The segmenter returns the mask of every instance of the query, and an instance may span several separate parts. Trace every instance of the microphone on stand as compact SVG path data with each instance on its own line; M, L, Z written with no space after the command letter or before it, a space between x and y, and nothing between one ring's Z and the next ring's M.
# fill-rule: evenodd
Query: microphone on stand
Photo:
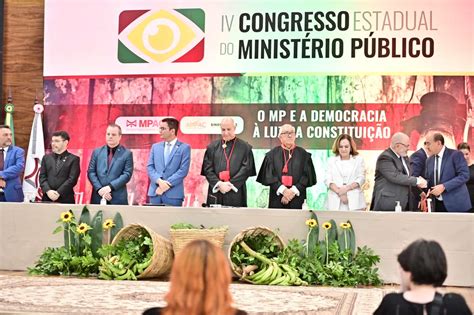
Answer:
M219 207L222 205L218 204L217 203L217 199L219 199L215 196L211 194L208 195L214 199L214 203L209 205L211 206L209 207Z

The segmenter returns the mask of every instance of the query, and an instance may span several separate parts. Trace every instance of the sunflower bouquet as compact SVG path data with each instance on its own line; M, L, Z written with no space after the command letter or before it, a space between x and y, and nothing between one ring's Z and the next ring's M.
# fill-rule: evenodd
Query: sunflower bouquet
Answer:
M71 210L62 212L59 219L57 220L58 226L53 232L54 235L63 231L64 237L64 245L57 248L50 247L45 249L33 268L28 268L28 272L33 275L63 275L88 276L92 274L98 274L99 258L98 249L101 247L104 240L108 243L123 226L122 218L118 212L112 221L112 219L108 219L103 222L103 215L102 211L98 211L91 220L89 209L84 207L78 221Z
M373 250L365 246L356 248L356 241L354 228L350 221L342 222L337 225L335 221L331 219L320 224L315 213L310 210L310 217L304 222L308 228L307 236L305 240L301 241L294 239L289 241L287 246L278 256L278 261L289 265L298 270L301 279L311 284L318 285L341 286L374 285L380 285L382 282L378 274L378 270L375 265L380 261L379 256L374 253Z

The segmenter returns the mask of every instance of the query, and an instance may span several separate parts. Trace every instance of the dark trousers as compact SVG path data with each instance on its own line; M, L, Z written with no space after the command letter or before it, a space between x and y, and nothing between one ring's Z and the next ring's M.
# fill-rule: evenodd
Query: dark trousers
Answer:
M434 197L435 203L434 202L435 206L434 212L448 212L444 205L444 202L435 198Z

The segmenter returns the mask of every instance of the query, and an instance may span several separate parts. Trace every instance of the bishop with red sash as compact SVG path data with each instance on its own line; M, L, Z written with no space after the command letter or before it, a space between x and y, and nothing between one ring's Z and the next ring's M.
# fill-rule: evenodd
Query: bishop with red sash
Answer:
M202 166L201 175L205 176L209 184L207 202L209 205L218 204L226 206L243 207L247 207L247 200L246 181L248 177L256 175L253 153L251 145L235 136L235 121L230 118L226 118L221 121L221 128L222 138L209 144L206 150Z
M266 154L261 168L257 177L257 181L266 186L270 186L269 201L269 208L278 208L301 209L303 203L306 198L306 188L316 184L316 176L310 153L295 144L295 129L292 125L285 124L280 129L279 138L281 142L280 146L274 148Z

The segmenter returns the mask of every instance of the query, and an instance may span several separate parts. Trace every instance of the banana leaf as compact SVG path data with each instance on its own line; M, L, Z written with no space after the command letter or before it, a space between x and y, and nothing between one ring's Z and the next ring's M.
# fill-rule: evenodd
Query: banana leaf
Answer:
M97 250L102 246L103 236L103 229L102 225L103 221L103 214L102 210L99 210L94 216L91 223L92 230L91 231L91 248L92 254L96 257L98 257Z
M314 211L310 210L310 219L312 219L316 220L317 224L314 228L310 229L308 239L308 245L307 243L308 248L308 252L309 256L313 256L315 252L318 245L319 235L319 222L317 218L317 216Z
M85 223L90 226L91 226L91 221L90 212L87 207L86 205L85 205L82 210L79 222L79 224L84 223Z
M116 235L123 227L123 220L121 215L118 211L114 216L113 220L115 224L115 225L111 230L110 242L112 242Z
M329 222L331 224L331 228L328 231L328 246L337 240L337 227L336 223L332 218Z
M348 229L349 241L349 247L351 250L354 256L356 252L356 238L354 229L352 224L349 219L348 221L346 222L350 224L350 228Z
M321 240L320 242L319 240L319 247L320 245L322 256L321 254L320 260L322 264L328 263L326 261L326 255L328 248L327 244L325 240Z
M347 250L345 249L350 249L350 239L349 230L347 229L341 229L341 231L338 235L338 240L339 249L341 252Z

